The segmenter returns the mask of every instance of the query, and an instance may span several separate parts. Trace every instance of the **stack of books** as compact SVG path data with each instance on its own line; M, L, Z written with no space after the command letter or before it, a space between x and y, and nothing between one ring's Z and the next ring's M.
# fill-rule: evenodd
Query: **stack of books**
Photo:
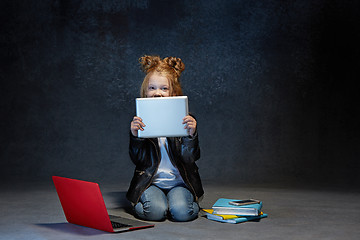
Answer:
M239 223L254 220L256 220L267 217L267 214L261 212L262 206L262 202L258 201L254 203L248 204L242 204L242 200L234 199L220 198L214 204L211 209L201 209L205 212L208 219L211 220L228 223ZM239 202L238 206L233 204L235 203Z

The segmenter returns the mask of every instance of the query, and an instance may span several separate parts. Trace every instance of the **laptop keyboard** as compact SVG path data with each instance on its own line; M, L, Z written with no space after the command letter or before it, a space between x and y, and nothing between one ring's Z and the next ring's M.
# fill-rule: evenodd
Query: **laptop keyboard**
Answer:
M115 228L132 227L130 226L132 225L124 224L120 223L111 221L112 227Z

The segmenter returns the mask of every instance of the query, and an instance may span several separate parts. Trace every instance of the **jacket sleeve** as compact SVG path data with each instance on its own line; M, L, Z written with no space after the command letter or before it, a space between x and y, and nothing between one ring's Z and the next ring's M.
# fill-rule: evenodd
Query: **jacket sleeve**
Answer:
M198 136L197 131L193 137L189 136L185 137L182 137L181 152L183 162L186 164L194 163L196 161L200 158L200 150Z
M145 144L146 139L133 136L130 131L129 153L130 157L132 161L136 166L140 165L145 161L146 157L146 148L144 147L146 143Z

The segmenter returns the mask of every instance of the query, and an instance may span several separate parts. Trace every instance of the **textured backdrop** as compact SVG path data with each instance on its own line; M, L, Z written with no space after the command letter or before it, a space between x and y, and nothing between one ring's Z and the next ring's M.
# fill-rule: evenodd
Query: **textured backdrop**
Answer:
M217 182L257 183L262 182L319 183L355 185L360 183L358 174L360 153L358 103L359 88L354 82L359 80L359 1L343 1L315 0L293 1L242 0L238 1L204 0L199 1L101 0L14 1L10 0L0 2L1 22L0 34L1 66L0 178L4 181L29 180L49 180L52 174L88 180L129 182L134 168L128 156L129 123L135 112L134 100L138 95L140 85L144 76L138 65L138 58L145 54L181 57L187 67L181 78L184 92L189 97L190 111L197 116L202 156L198 163L204 181Z

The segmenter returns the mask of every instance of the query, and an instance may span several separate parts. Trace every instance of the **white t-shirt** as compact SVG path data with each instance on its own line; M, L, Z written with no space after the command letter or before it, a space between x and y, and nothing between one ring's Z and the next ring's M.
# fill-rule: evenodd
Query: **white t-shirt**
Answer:
M160 137L162 138L158 138L158 142L160 149L161 155L161 159L159 167L155 175L153 182L153 184L160 188L165 189L170 189L176 186L180 185L184 185L184 182L178 170L171 162L168 152L168 143L166 137Z

